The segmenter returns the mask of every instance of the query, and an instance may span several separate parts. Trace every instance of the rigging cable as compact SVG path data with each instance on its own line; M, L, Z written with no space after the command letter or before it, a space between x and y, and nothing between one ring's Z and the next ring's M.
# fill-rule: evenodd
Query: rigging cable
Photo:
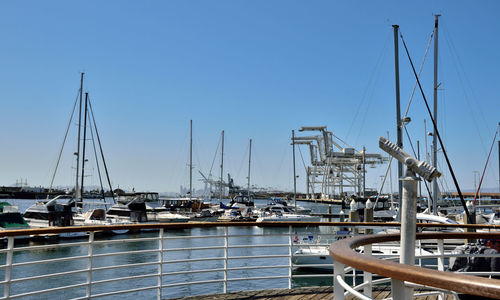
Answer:
M426 58L429 49L432 41L434 32L432 32L426 49L423 60L418 73L418 77L420 77L421 71L422 73L423 68ZM411 105L416 88L418 83L416 82L415 82L410 98L409 102L407 106L406 111L404 115L404 117L407 117L408 112Z
M95 160L96 158L96 163L98 174L101 189L101 193L103 201L106 202L105 200L104 187L103 189L102 177L100 171L100 167L96 149L95 141L93 131L94 128L95 130L95 123L93 123L89 115L90 125L89 123L90 127L91 138L94 152Z
M214 158L213 158L211 166L209 172L208 176L209 176L208 178L210 179L212 174L212 170L218 153L219 147L220 146L222 137L220 135L216 150L214 154Z
M351 131L353 127L356 122L356 120L361 109L364 105L363 105L367 96L368 91L369 87L374 80L375 74L378 68L382 65L383 57L384 56L386 52L385 50L388 44L388 42L391 36L389 33L385 41L381 52L380 53L374 68L370 76L370 78L361 98L361 102L359 104L355 113L348 131L346 137L350 136ZM355 147L350 147L353 148Z
M444 35L450 51L453 64L456 70L457 75L460 82L460 87L462 88L465 98L467 104L470 110L469 112L471 116L477 132L482 148L481 150L486 154L487 147L484 142L478 122L476 119L476 114L473 108L476 107L479 111L479 115L484 123L481 125L486 125L486 129L488 126L484 114L479 105L472 105L470 100L471 100L465 89L467 87L469 88L472 95L472 100L477 99L472 88L469 80L465 73L463 65L461 60L457 53L456 48L452 40L449 39L450 34ZM446 32L447 30L445 23L442 24ZM479 103L479 100L474 102Z
M437 125L433 117L419 79L416 72L410 55L404 39L402 34L400 33L401 38L404 46L414 74L415 76L420 90L425 104L437 136L451 175L460 198L461 202L470 224L474 224L475 223L470 214L468 210L462 193L459 186L450 162L446 151L440 135L438 130Z
M64 147L67 137L69 130L74 114L80 91L80 89L79 89L75 100L72 112L70 116L62 144L60 150L57 161L55 169L51 180L49 190L49 194L52 190L52 187L60 161Z
M91 114L93 120L96 133L97 139L99 146L102 159L106 175L110 190L112 199L113 199L113 202L116 203L115 199L114 194L110 180L108 169L105 160L102 148L102 144L101 143L100 138L96 124L95 117L93 111L92 105L90 99L89 100L89 106Z
M484 168L479 184L478 188L475 193L474 202L473 200L473 205L475 205L477 200L478 195L486 170L490 157L491 154L495 143L498 130L496 130L490 150Z
M419 78L423 68L431 43L433 39L434 31L432 31L427 46L417 77ZM405 112L403 118L406 118L408 114L413 98L418 83L416 80ZM402 123L414 155L415 157L417 156L407 129L405 123ZM431 195L429 187L426 181L424 179L424 184L428 193L428 195L431 201L433 201L433 196Z

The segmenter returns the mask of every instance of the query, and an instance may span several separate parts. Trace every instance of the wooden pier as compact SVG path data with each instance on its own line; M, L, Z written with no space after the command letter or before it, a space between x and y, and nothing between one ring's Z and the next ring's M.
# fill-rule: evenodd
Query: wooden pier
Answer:
M225 300L248 299L271 300L283 299L290 300L319 300L334 299L333 292L333 288L329 286L324 287L308 287L289 289L277 289L254 291L249 291L235 292L224 294L207 295L176 298L176 300ZM390 286L388 286L383 289L373 291L372 296L375 299L384 299L390 297ZM419 300L437 300L439 296L436 295L432 296L424 296L413 298ZM444 299L447 300L455 299L453 295L447 294ZM345 299L357 299L356 297L350 296ZM424 290L418 290L418 292L424 292Z

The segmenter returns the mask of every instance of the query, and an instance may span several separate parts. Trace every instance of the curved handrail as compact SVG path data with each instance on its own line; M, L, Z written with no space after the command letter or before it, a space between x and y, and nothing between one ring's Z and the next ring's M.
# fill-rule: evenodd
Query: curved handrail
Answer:
M33 235L50 234L89 231L96 231L117 230L128 229L132 230L149 229L157 229L161 228L168 229L177 229L218 227L231 226L249 226L270 227L284 227L289 226L298 227L323 226L346 227L400 227L400 223L392 222L312 222L308 223L304 222L260 222L257 224L254 222L189 222L185 223L146 223L134 224L112 225L94 225L78 226L56 227L28 229L8 230L4 230L0 231L0 237ZM481 229L500 230L500 225L455 224L421 223L417 223L417 227L423 227L428 228L432 227L443 228L468 228Z
M448 272L433 270L410 265L406 265L379 259L358 253L352 249L364 245L383 242L397 241L401 238L399 234L378 235L374 235L369 235L357 236L336 241L330 246L329 251L330 255L334 260L357 269L396 279L439 288L467 294L496 298L500 298L500 280ZM500 239L500 232L489 232L487 233L420 233L416 234L416 240L429 239L454 239L458 238L469 239L479 239L483 238L494 239Z

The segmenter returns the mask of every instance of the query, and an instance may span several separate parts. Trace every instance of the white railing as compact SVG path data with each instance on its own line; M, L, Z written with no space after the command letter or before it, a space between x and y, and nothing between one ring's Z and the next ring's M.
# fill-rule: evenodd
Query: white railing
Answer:
M300 280L314 280L324 277L327 285L334 285L337 300L346 292L369 294L374 286L388 281L378 277L372 278L370 272L362 272L353 268L344 269L343 263L335 261L335 267L330 263L307 265L294 265L295 251L311 245L296 242L296 237L308 237L312 230L315 241L321 234L321 240L316 246L329 247L326 241L346 237L337 233L331 228L368 227L362 223L322 223L319 229L304 228L299 224L290 224L280 229L274 224L254 224L202 223L194 224L181 224L117 225L106 228L97 226L36 230L6 231L0 233L8 241L0 252L0 295L5 299L36 299L41 298L90 299L117 296L133 298L140 297L161 299L194 295L224 293L236 291L276 288L291 288L304 283ZM76 240L57 240L44 238L40 241L20 242L14 237L33 235L44 236L48 234L74 232L87 231L89 237ZM102 229L121 229L125 228L150 230L145 232L102 236ZM430 267L444 270L446 259L441 245ZM329 268L330 272L298 272L297 267L325 267ZM373 224L368 228L394 226L398 224ZM349 281L354 284L352 290L345 286ZM333 284L334 278L345 278L347 283L337 280ZM370 246L366 245L364 253L370 254ZM332 277L332 268L336 275Z
M223 293L248 289L279 288L294 288L294 281L309 277L331 277L331 274L295 274L295 270L298 266L293 263L294 252L305 245L296 243L296 236L309 236L311 229L306 230L290 226L279 229L266 230L264 225L247 227L237 226L221 226L215 223L209 226L205 224L202 228L179 231L180 224L172 227L155 225L144 226L153 231L120 235L110 235L102 236L96 226L79 228L88 232L88 237L77 240L55 239L46 239L31 241L27 244L14 239L16 235L6 236L6 247L0 251L0 275L5 278L0 283L4 299L56 298L87 299L122 295L132 298L139 294L160 299L185 296L190 294ZM45 237L37 230L19 232L17 235L38 234ZM265 280L273 285L251 285L252 281L259 282ZM195 287L211 285L210 290ZM336 234L326 234L330 238L336 239ZM118 228L123 228L128 226L114 226ZM320 234L315 232L315 238Z

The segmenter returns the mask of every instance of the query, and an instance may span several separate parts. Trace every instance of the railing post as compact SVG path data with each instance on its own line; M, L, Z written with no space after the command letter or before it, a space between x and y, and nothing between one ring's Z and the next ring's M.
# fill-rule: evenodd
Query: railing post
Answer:
M163 264L163 246L164 228L160 228L159 235L159 245L158 252L159 250L158 269L158 300L162 300L162 292Z
M408 298L404 298L408 296L408 294L404 285L404 281L399 280L395 279L391 279L391 289L392 299L406 299Z
M225 230L224 247L224 274L223 293L226 294L227 292L227 273L228 255L228 226L224 226Z
M288 256L289 264L288 285L288 288L291 289L292 287L292 261L293 257L292 246L292 227L290 224L289 227L288 241L289 247L289 258Z
M440 271L444 271L444 243L442 239L438 239L437 242L437 249L439 257L438 258L438 270ZM442 300L445 299L444 293L440 293L438 296L438 300Z
M341 276L342 280L344 277L344 264L341 263L335 260L334 263L334 285L333 289L334 297L335 300L343 300L344 298L344 289L338 281L336 277Z
M86 295L87 299L91 299L92 289L92 278L93 258L93 252L94 232L90 230L89 235L88 258L88 263L87 282Z
M4 298L9 298L10 296L11 275L12 273L13 254L14 242L14 236L9 236L8 239L7 251L6 262L5 277L4 294Z
M363 275L363 280L366 285L363 290L363 293L367 296L371 298L372 296L372 273L367 272L365 271ZM365 255L372 256L372 245L370 244L363 246Z

